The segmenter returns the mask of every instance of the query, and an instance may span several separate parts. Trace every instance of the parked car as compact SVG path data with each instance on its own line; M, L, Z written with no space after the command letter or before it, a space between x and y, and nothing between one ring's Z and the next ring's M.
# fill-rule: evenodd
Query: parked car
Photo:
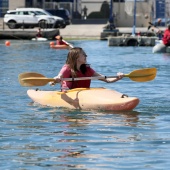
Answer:
M62 17L57 17L52 15L46 11L42 9L38 8L18 8L15 10L9 10L4 16L4 21L7 26L11 29L24 27L25 28L32 28L36 27L47 28L63 28L67 25L66 24Z
M70 14L68 10L63 8L58 8L60 9L52 9L46 10L52 14L52 15L61 17L65 20L66 24L67 25L71 24L71 18Z
M35 11L37 15L44 15L53 17L57 22L55 24L55 28L65 28L67 24L66 24L65 20L61 17L59 16L55 16L51 14L51 13L46 10L39 8L25 8L28 9L34 9L34 11ZM20 9L22 8L17 8Z

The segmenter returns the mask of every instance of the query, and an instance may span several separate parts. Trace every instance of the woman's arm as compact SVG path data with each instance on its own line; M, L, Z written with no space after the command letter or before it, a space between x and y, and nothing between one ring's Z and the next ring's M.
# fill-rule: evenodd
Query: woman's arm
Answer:
M122 79L124 76L124 74L119 72L118 74L117 72L117 77L115 78L104 78L98 80L100 80L108 83L112 83ZM93 77L98 76L104 76L96 72L93 74Z
M71 74L71 72L69 66L65 64L61 69L57 76L54 77L55 81L54 82L50 82L50 85L55 85L56 83L60 83L62 80L62 78L70 78Z

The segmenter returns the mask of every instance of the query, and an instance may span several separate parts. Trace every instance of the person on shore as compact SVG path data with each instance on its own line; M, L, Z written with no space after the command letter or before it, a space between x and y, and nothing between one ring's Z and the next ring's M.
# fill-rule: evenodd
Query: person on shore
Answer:
M83 10L82 8L83 15L83 19L86 20L87 18L87 10L88 10L86 6L84 6Z
M36 36L38 39L38 37L42 37L42 33L41 28L38 28Z
M69 89L80 88L90 88L91 80L84 80L74 81L74 78L79 77L89 77L102 76L102 75L96 72L88 65L90 64L86 64L87 60L87 56L83 49L79 47L75 47L71 49L70 50L67 56L66 62L61 69L59 73L55 78L54 76L55 81L54 82L50 82L50 85L54 85L57 83L61 83L61 90L64 91ZM102 78L99 80L109 83L115 82L123 78L123 73L117 73L118 76L115 78ZM62 81L62 78L72 78L72 81Z
M162 40L164 45L169 46L170 46L170 23L169 25L168 23L167 28L164 32Z
M154 26L160 26L162 21L162 20L163 19L159 18L157 20L157 25Z

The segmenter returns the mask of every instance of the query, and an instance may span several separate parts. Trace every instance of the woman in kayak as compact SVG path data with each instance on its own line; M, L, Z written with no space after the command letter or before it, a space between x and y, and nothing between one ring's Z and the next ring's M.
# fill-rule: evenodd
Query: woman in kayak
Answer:
M96 72L87 64L86 65L86 60L87 56L83 49L78 47L74 47L76 48L73 48L69 51L65 65L62 68L59 73L55 78L54 76L55 81L50 83L50 85L54 85L61 82L61 89L64 90L72 89L77 88L90 88L90 86L91 80L83 80L75 81L74 82L74 78L79 77L89 77L102 76L102 75ZM115 78L101 78L100 80L108 83L115 82L123 78L123 74L122 73L118 73L118 76ZM62 78L72 78L73 80L71 81L62 81Z

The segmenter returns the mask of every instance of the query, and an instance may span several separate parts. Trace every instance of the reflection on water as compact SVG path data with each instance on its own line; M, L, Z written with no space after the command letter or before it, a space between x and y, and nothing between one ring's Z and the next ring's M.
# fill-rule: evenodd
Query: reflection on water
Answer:
M164 55L163 53L163 58L166 60L170 61L170 53L165 53Z

